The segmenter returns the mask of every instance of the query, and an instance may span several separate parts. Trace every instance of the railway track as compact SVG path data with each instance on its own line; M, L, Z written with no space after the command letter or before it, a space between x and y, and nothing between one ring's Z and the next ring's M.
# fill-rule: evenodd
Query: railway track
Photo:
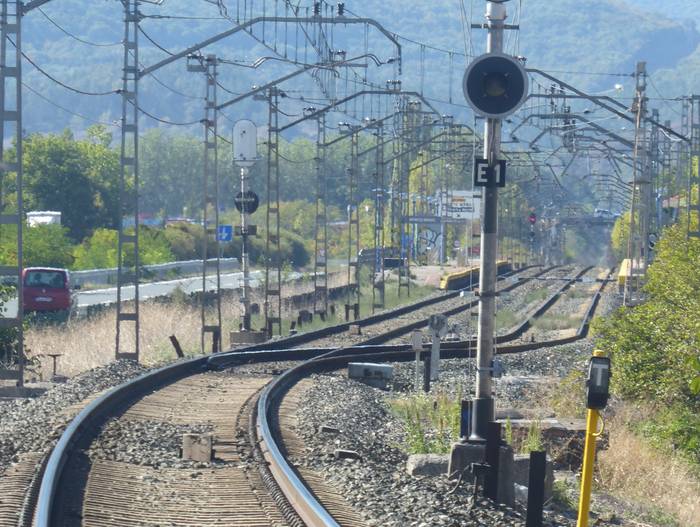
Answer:
M305 446L295 431L296 406L310 373L342 368L350 361L411 361L416 357L404 344L378 345L378 341L388 342L426 320L420 317L347 347L292 349L302 342L298 335L254 349L185 361L145 375L105 393L83 409L61 437L48 460L41 484L33 525L229 525L233 526L284 525L363 525L362 517L316 473L290 464L289 457L302 457ZM214 435L214 462L194 466L172 457L164 463L157 444L144 446L144 431L167 425L171 427L163 437L172 442L190 430ZM583 338L605 282L601 282L593 295L577 335L544 343L521 342L510 346L499 346L499 353L514 353ZM527 318L524 324L498 339L502 342L518 339L531 319L543 314L557 302L559 296L589 270L584 270L568 280ZM474 343L470 340L444 344L443 358L472 356ZM32 503L25 504L25 517L32 518ZM154 450L150 458L137 449ZM294 361L275 365L263 366L272 361ZM259 365L251 369L236 367L247 364ZM306 335L309 343L315 335Z

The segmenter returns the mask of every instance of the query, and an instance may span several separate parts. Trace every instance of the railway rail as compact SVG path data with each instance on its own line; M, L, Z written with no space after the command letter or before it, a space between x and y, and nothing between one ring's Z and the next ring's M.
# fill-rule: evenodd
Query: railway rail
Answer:
M35 512L31 499L25 505L24 518L34 518L34 525L134 525L138 517L141 524L202 525L362 525L360 517L320 477L290 465L286 454L303 448L288 422L295 409L295 394L309 374L347 367L349 361L400 362L415 360L415 355L406 344L383 344L427 321L419 319L347 347L293 348L320 336L317 331L238 351L186 360L149 373L106 392L85 407L63 433L47 461L39 489ZM91 456L103 432L113 426L149 425L164 420L189 426L200 424L214 435L217 462L192 471L176 469L154 472L150 466ZM607 280L603 280L595 290L577 334L545 342L524 342L499 346L499 353L514 353L573 342L586 336L590 322ZM588 272L587 268L570 278L528 316L528 320L497 340L502 343L518 339L534 319L548 311L568 288ZM473 339L443 344L443 359L474 356ZM233 366L291 361L285 373L263 369L256 372L230 371ZM434 299L413 304L413 310L440 303ZM325 330L339 333L343 331L336 327ZM142 497L156 495L155 501Z

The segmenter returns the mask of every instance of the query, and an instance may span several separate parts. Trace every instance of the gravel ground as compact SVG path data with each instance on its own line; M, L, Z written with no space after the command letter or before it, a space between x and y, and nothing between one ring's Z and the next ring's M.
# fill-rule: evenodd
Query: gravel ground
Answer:
M476 507L472 509L472 487L465 482L451 495L446 494L455 487L445 476L414 478L405 473L406 454L397 447L406 437L402 422L395 419L387 405L387 393L347 379L341 374L316 376L313 387L304 394L299 415L299 432L306 443L308 455L294 462L323 472L330 483L342 489L348 500L366 516L370 526L524 526L523 512L498 505L479 498ZM562 377L575 368L584 368L593 348L591 339L573 344L501 357L508 374L495 383L500 406L525 407L535 392L533 386L544 378ZM433 385L434 391L465 394L474 381L474 361L469 359L442 360L441 380ZM397 386L412 386L415 372L412 363L395 364L394 374ZM605 314L619 306L613 287L608 287L600 301L598 314ZM545 514L545 526L574 526L576 520L548 510ZM336 460L333 453L338 447L360 453L361 460ZM318 432L322 424L339 429L340 434Z
M127 381L145 372L146 369L130 361L120 361L84 373L71 379L67 383L56 386L37 398L0 402L0 476L9 465L18 461L21 454L31 452L43 452L53 446L64 429L77 412L68 409L94 394Z
M464 481L452 494L455 484L445 476L414 478L405 473L406 455L396 447L404 433L401 423L394 419L385 401L386 392L346 379L339 375L316 376L314 386L304 395L299 416L299 430L307 445L309 454L296 462L324 472L329 481L343 490L344 495L368 520L367 525L388 527L497 526L523 526L525 521L522 512L482 499L472 508L472 486ZM337 448L353 450L361 454L362 460L336 460L332 452ZM571 525L566 519L549 513L545 526ZM341 434L324 434L318 432L320 426L325 424L341 429Z
M179 457L182 444L182 435L188 433L199 434L212 432L214 427L206 425L177 425L160 421L146 421L123 419L112 419L103 428L97 440L93 442L87 453L91 460L97 459L122 462L158 468L203 468L226 464L217 462L206 463L183 460Z

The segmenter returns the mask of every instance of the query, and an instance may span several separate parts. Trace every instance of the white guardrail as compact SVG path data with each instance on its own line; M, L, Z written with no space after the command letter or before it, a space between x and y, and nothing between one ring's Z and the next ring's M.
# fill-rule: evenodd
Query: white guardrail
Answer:
M192 260L142 266L143 278L147 278L156 281L166 280L188 275L194 275L202 272L202 260ZM71 271L70 276L71 284L84 287L88 284L93 286L98 285L114 285L117 281L117 268L111 268L109 269L100 269L77 271ZM240 266L238 258L222 258L220 261L221 271L226 273L239 270ZM213 270L212 264L217 260L211 258L208 262L211 270Z

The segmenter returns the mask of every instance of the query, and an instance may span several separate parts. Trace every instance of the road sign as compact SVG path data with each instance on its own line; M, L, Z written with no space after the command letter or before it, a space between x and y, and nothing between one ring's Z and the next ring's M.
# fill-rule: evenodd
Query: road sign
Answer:
M234 204L237 210L245 213L252 214L258 209L259 205L259 199L257 195L252 191L247 191L244 193L239 192L236 196L234 200Z
M257 159L257 129L254 123L248 120L239 120L234 124L233 139L234 161L239 167L247 168L253 166Z
M233 225L218 225L218 242L231 242L233 237Z
M476 58L468 67L463 78L463 91L468 104L481 116L496 119L505 117L515 112L524 102L528 94L529 82L527 74L521 62L510 56L498 53L488 53Z
M474 186L487 187L505 187L506 171L506 161L502 160L497 162L497 163L492 169L489 165L488 161L485 159L475 159L474 170Z
M235 236L257 236L257 225L249 225L244 229L240 226L236 225L234 232Z
M477 192L461 190L452 190L450 191L440 191L436 193L437 215L442 217L463 220L478 220L480 216L481 192Z

